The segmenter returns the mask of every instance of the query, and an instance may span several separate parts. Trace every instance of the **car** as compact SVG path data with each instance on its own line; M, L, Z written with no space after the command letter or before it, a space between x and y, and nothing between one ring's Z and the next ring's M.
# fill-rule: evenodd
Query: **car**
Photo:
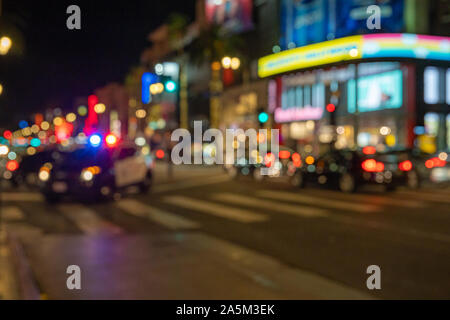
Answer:
M18 187L22 185L25 185L29 187L35 187L38 182L38 174L39 170L45 163L54 161L53 155L58 153L54 150L44 150L33 155L29 155L22 157L20 163L19 168L15 171L13 173L11 180L14 186Z
M115 194L123 191L132 186L137 186L141 192L145 193L150 189L152 182L152 170L145 158L134 144L121 144L111 148L85 146L69 152L60 152L56 160L41 167L38 175L40 182L40 189L48 202L57 202L67 196L74 197L85 200L113 199Z
M234 163L225 166L226 172L234 178L238 178L240 176L251 176L255 181L260 182L266 179L283 179L288 181L295 186L300 186L295 174L301 166L301 158L300 154L289 148L284 146L280 146L278 152L278 159L275 161L275 157L270 149L263 155L263 153L254 151L250 152L248 148L246 149L245 156L240 158L236 157Z
M312 155L306 157L303 162L301 169L295 173L295 179L300 187L304 186L308 183L313 183L321 185L326 185L338 188L341 192L350 193L355 192L360 186L372 184L382 185L388 190L393 190L400 186L406 186L410 188L415 189L420 186L420 178L411 160L401 154L393 153L377 153L375 147L368 146L360 150L342 150L332 149L315 159Z

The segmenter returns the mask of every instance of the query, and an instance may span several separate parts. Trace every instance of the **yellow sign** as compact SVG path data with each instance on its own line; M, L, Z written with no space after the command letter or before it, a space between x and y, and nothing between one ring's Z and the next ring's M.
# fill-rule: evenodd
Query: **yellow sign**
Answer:
M259 59L258 68L259 76L262 78L282 73L311 67L339 62L349 60L361 59L362 55L363 36L358 35L311 45L274 54Z

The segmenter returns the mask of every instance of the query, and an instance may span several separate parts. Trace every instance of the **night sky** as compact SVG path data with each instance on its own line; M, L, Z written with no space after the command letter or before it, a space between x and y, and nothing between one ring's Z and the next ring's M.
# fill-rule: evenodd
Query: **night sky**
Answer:
M14 129L17 125L17 121L33 112L42 111L49 105L61 106L65 110L71 110L74 97L89 95L94 89L113 81L123 82L125 76L131 67L138 64L142 50L150 45L146 38L150 31L165 21L171 12L183 12L193 19L195 10L195 1L151 0L108 1L102 0L79 1L53 0L26 1L21 0L3 0L3 14L0 18L0 35L7 33L11 36L15 47L7 56L0 56L0 82L5 88L0 100L0 125ZM81 30L68 30L66 26L67 15L66 10L71 3L81 7Z

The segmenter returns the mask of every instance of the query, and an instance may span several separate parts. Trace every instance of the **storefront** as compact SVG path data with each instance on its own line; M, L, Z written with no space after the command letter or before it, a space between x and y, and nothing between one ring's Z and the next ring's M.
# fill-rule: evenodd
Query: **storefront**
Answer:
M273 114L274 121L282 130L283 142L299 151L319 153L321 146L333 142L337 148L349 148L372 145L380 149L418 147L430 153L438 151L448 150L450 144L449 137L450 119L449 115L450 85L450 38L401 34L378 34L375 35L354 36L298 48L261 58L259 62L259 73L262 78L270 77L268 88L268 111Z

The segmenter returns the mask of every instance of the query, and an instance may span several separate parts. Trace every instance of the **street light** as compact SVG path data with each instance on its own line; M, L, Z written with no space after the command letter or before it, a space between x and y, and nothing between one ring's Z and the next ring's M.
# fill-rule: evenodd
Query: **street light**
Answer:
M228 69L230 68L232 63L232 59L229 57L224 57L222 60L222 66L224 69Z
M239 69L241 63L239 58L234 57L234 58L231 59L231 67L234 71L235 70Z
M0 38L0 55L6 55L10 49L12 45L12 42L10 38L6 36L2 36L4 37Z

